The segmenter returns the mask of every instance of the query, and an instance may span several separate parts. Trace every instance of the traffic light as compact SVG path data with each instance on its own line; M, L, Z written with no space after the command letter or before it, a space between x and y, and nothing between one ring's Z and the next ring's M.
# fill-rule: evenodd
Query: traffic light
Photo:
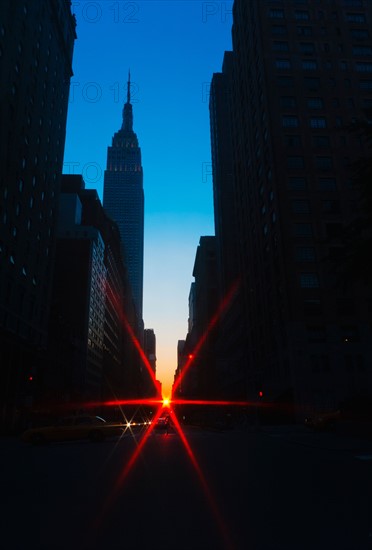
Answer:
M259 398L263 398L263 391L261 390L259 390L258 394Z

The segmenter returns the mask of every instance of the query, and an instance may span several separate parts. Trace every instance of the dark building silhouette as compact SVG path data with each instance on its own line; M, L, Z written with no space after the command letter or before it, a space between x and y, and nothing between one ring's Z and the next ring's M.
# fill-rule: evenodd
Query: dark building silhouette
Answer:
M0 364L2 382L0 392L2 424L9 427L14 426L16 412L32 402L38 367L47 343L47 330L55 241L55 226L64 148L67 110L76 22L71 12L71 2L66 0L19 2L4 0L0 3L0 78L1 82L0 127Z
M239 271L241 275L240 301L243 305L244 348L247 398L256 399L261 391L265 400L284 404L295 403L298 418L302 418L308 410L336 408L340 403L361 395L371 395L371 366L370 290L359 285L340 285L330 259L343 255L341 236L343 228L357 216L359 196L353 185L353 162L366 152L360 138L349 131L348 126L363 115L363 109L371 106L372 72L370 38L372 30L372 3L361 0L341 0L337 2L318 2L235 0L234 6L232 78L226 75L232 82L231 118L234 202L237 225ZM224 186L217 168L215 175L215 186ZM216 210L221 222L226 209Z
M49 367L44 377L44 401L75 402L83 404L87 401L103 402L109 400L143 394L138 351L133 344L127 325L134 327L138 325L134 303L122 256L120 235L117 226L105 213L96 191L86 189L82 176L63 176L57 245L56 262L52 300L52 312L50 324L50 356Z
M152 371L154 375L154 378L150 377L149 373L145 371L148 369L143 369L143 376L146 382L145 393L150 396L152 395L156 395L158 389L157 385L154 385L154 382L156 374L156 337L155 333L153 329L144 329L144 352L147 358Z
M108 214L118 225L124 249L124 255L139 317L142 321L143 280L144 228L144 208L143 175L141 160L141 150L139 146L137 136L133 130L133 113L130 94L130 76L129 74L127 101L124 106L122 128L113 136L112 145L108 147L107 162L104 178L104 192L103 205Z
M178 352L178 365L180 372L187 362L191 364L182 380L182 384L178 388L177 393L189 397L214 397L216 390L216 337L217 333L215 319L218 307L218 292L216 247L215 236L202 236L197 249L193 273L196 282L191 285L189 301L189 329L184 346L179 343Z
M174 377L174 383L177 381L180 376L182 376L182 372L185 364L186 364L185 349L186 340L178 340L177 347L177 366ZM182 379L181 377L181 382L179 385L178 391L176 392L178 396L182 396Z
M238 290L241 284L241 278L238 259L238 246L239 236L237 228L237 205L235 200L232 131L233 133L232 118L233 52L225 52L222 72L213 75L210 91L210 100L209 104L210 116L212 165L213 181L214 213L217 259L218 267L219 299L220 305L229 300L223 311L219 324L219 333L216 354L219 393L221 397L236 398L243 398L246 393L246 371L244 367L246 356L244 333L242 329L242 306Z

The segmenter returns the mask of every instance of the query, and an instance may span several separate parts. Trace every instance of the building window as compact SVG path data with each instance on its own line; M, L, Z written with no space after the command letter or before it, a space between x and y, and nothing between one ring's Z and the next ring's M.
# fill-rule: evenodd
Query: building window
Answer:
M337 190L336 179L334 178L319 178L318 184L319 186L319 190L322 191L335 191Z
M309 214L310 212L310 204L308 200L293 200L292 203L292 209L293 213L298 214Z
M359 82L359 88L363 90L372 90L372 80L364 80Z
M364 46L353 46L352 49L353 55L358 56L372 57L372 47L363 45Z
M309 14L309 12L304 10L296 10L294 16L296 20L308 20L310 19Z
M303 288L318 288L320 287L319 278L318 274L316 273L301 273L300 276L300 287Z
M287 115L282 117L282 126L285 127L298 127L299 125L299 120L297 116L291 115Z
M296 108L296 98L291 96L292 97L287 96L284 96L280 97L280 104L283 109L289 109Z
M359 335L359 331L357 326L353 326L349 325L351 326L344 326L340 327L341 341L345 343L359 342L360 338Z
M327 126L325 117L311 117L309 123L310 127L316 129L322 128L326 128Z
M364 358L362 355L358 354L359 355L344 355L344 365L346 370L351 371L357 370L361 371L365 371Z
M290 169L300 170L304 168L304 158L301 156L291 156L287 157L287 167Z
M346 20L349 22L361 24L366 22L366 18L364 14L360 13L347 13L346 16Z
M287 30L286 26L282 25L273 25L272 28L272 34L275 35L285 35L287 34Z
M304 300L304 313L307 315L318 315L322 314L322 304L320 299L318 298L311 298L313 299L308 299Z
M357 62L355 66L357 72L372 72L372 63L366 62Z
M269 12L269 16L270 18L279 19L284 19L284 10L280 9L270 9Z
M328 214L339 214L340 212L340 205L339 201L335 200L325 200L322 205L323 207L323 211Z
M294 233L296 237L311 237L313 236L312 225L309 223L298 223L294 224Z
M285 142L288 147L300 147L301 145L301 136L299 135L286 135L285 138Z
M316 163L316 168L322 170L330 170L333 166L332 158L330 157L316 157L315 161Z
M315 262L315 248L313 247L297 247L295 253L295 260L298 262Z
M330 138L327 136L322 136L324 135L320 136L314 136L313 139L313 143L314 147L321 149L326 149L330 148Z
M343 225L340 223L326 223L325 226L326 234L327 238L332 239L337 239L343 236Z
M291 68L291 64L289 60L287 59L280 59L275 61L275 67L278 69L282 69L282 70Z
M307 105L309 109L323 109L324 107L324 103L323 99L318 97L313 97L315 98L308 98L307 103Z
M325 372L329 372L331 370L330 365L330 359L328 355L322 354L320 355L310 355L310 360L311 368L313 373Z
M288 181L288 190L293 191L301 191L306 190L307 186L306 178L302 177L290 177Z
M320 79L316 77L306 77L304 80L305 87L309 90L315 90L315 91L319 90L320 86Z
M273 51L278 51L285 52L289 51L289 47L288 42L280 41L274 41L273 44Z
M293 83L293 78L289 76L279 76L277 79L278 87L280 87L285 88L283 87L293 88L294 82Z
M362 7L363 5L363 0L342 0L342 4L343 6L356 7Z
M369 38L369 31L366 29L351 29L351 35L353 39L355 39L364 40Z
M310 54L314 53L315 49L314 43L310 42L306 42L304 43L300 43L300 50L301 52L306 54Z
M297 34L301 36L312 36L312 27L297 26Z
M303 70L317 70L318 67L317 62L318 61L312 60L303 60L301 65Z
M307 328L308 340L309 343L322 343L326 342L326 336L327 338L326 330L325 326L308 326Z

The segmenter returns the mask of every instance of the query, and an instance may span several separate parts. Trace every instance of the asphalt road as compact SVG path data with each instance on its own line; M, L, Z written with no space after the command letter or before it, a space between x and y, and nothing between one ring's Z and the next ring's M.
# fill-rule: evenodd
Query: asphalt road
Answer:
M290 550L372 550L372 442L347 439L331 434L316 434L293 428L217 432L187 427L184 432L190 447L189 453L177 432L152 434L126 477L122 475L140 440L139 434L134 438L128 434L119 441L61 443L33 447L14 438L0 440L1 488L1 547L7 550Z

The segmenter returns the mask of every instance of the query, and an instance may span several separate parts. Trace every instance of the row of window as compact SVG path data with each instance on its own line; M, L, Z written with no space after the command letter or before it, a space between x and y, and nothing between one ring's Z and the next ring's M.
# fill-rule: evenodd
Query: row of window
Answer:
M357 57L368 57L372 56L372 50L371 46L363 45L352 45L352 54ZM301 53L306 54L314 54L316 51L318 45L312 42L301 42L296 45ZM289 42L285 41L274 41L272 45L273 51L280 52L289 52L290 50ZM368 40L369 34L366 29L364 33L359 30L359 39L363 37ZM322 44L322 49L326 52L331 52L331 47L329 43ZM344 49L343 44L338 44L337 49L338 53L343 53ZM292 43L290 47L293 47Z
M309 91L318 91L322 88L321 81L319 77L305 77L303 80L304 88ZM294 77L287 75L277 75L277 85L282 88L286 87L290 88L294 88ZM337 81L337 79L333 77L329 77L329 85L332 89L338 87L342 85L350 89L352 85L351 79L347 78L343 79L342 83ZM358 89L366 91L372 91L372 79L362 79L357 82Z
M324 353L320 355L310 355L309 358L311 369L313 373L327 372L331 372L331 364L330 357ZM365 371L365 361L363 355L359 354L357 355L344 355L343 361L344 363L344 368L348 371ZM340 371L340 364L337 365L337 370Z
M301 60L301 66L302 70L309 71L313 71L318 70L319 66L317 60L311 59ZM355 62L354 67L357 72L367 73L372 72L372 62ZM292 70L292 63L290 59L277 59L274 63L276 69L283 70ZM346 61L341 60L339 63L339 68L342 70L346 70L349 68ZM325 63L324 67L326 70L330 70L333 67L331 61ZM371 56L372 54L372 47L371 49Z
M310 214L311 210L310 201L305 199L294 199L291 204L293 214ZM330 214L340 214L340 201L336 200L329 199L327 200L323 200L321 203L323 213Z
M345 343L349 343L356 342L360 341L360 336L358 327L354 325L348 325L346 326L340 326L338 331L341 342ZM308 326L306 330L307 330L307 337L309 342L314 343L321 343L326 342L327 338L327 330L325 326L321 325L316 325L314 326Z
M332 157L328 156L318 156L314 158L315 168L319 170L331 170L333 167L333 161ZM304 157L300 156L288 156L287 159L287 167L291 170L303 170L305 167ZM344 164L348 165L349 162L347 158Z
M313 227L312 223L307 223L302 222L300 223L295 223L293 227L294 236L302 238L310 238L314 236ZM341 237L343 232L343 225L340 223L325 223L325 229L326 237L330 239L336 239Z
M351 23L362 24L366 23L366 16L364 13L350 12L346 12L344 15L345 21ZM294 10L293 16L295 20L302 21L309 21L311 18L311 13L307 10ZM271 19L286 19L285 9L271 8L268 14ZM317 18L321 20L325 19L325 12L319 10L317 13ZM334 21L338 20L338 12L331 12L331 19Z
M308 126L313 129L326 129L328 126L327 122L327 118L323 116L319 116L315 117L310 117L308 120ZM298 128L300 125L300 118L296 115L282 115L282 128ZM335 127L342 127L344 123L342 117L337 116L335 119Z
M288 190L293 191L302 191L307 190L308 186L307 178L303 177L299 177L289 177L287 184ZM319 178L316 183L317 183L317 189L320 191L336 191L337 187L336 178L332 177L327 177L323 178Z
M345 7L363 7L364 5L365 0L339 0L341 1L341 5ZM317 3L317 4L321 4L324 0L292 0L294 4L299 5L305 5ZM283 0L266 0L266 3L275 5L278 4L283 4Z
M355 29L351 28L350 31L350 35L353 40L367 40L369 37L369 31L364 28L358 29L360 28ZM277 36L285 36L289 33L286 25L277 25L272 25L271 29L272 35ZM298 36L308 37L312 37L314 35L312 27L308 26L297 26L296 31ZM329 34L328 29L321 27L320 30L321 35L325 36ZM330 51L331 46L328 42L324 51ZM339 28L334 29L339 37L341 33ZM343 49L342 45L341 52ZM338 52L340 49L338 47Z
M306 98L306 108L313 110L324 109L325 103L323 97L310 97ZM293 96L281 96L279 101L282 108L289 109L293 109L297 107L297 98ZM349 108L355 108L355 101L353 97L348 97L346 106ZM333 97L331 102L333 107L340 107L340 98Z

